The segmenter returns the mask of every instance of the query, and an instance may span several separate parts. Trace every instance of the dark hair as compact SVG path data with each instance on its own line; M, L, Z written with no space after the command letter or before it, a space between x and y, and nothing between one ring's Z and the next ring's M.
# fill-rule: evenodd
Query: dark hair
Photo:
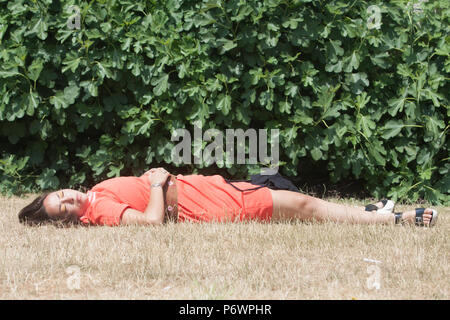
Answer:
M72 215L68 215L60 219L56 219L49 216L43 204L44 201L49 194L45 193L34 199L29 205L28 205L21 210L18 215L20 223L23 223L32 226L40 225L45 224L53 224L59 226L63 226L78 225L82 223L77 217Z

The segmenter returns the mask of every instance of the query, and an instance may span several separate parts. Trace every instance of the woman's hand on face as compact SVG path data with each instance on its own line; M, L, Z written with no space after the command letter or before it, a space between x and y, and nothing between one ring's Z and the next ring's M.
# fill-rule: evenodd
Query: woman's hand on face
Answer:
M151 169L144 174L148 176L148 179L151 184L161 183L159 184L164 185L167 180L167 179L170 174L170 173L163 168L153 168Z

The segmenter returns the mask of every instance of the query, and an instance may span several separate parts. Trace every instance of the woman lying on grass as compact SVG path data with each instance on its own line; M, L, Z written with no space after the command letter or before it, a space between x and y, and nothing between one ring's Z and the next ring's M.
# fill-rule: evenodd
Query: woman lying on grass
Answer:
M172 175L162 168L148 170L142 177L120 177L106 180L96 185L87 193L66 189L42 195L20 211L19 216L20 222L33 225L48 222L55 222L67 225L71 224L102 225L114 226L121 225L157 225L169 220L180 222L185 221L203 222L218 221L222 222L233 221L257 220L262 222L295 220L312 221L329 221L364 224L415 224L421 226L433 226L437 219L437 210L420 208L402 213L392 214L391 209L381 212L386 202L365 207L355 207L332 203L296 192L283 190L273 190L267 187L258 187L248 182L227 183L220 175L209 176L197 175ZM376 209L367 213L368 208Z

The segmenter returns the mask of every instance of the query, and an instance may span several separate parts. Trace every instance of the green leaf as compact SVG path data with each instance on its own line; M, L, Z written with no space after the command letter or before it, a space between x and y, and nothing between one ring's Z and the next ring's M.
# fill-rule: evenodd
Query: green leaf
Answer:
M196 15L194 20L195 28L207 26L216 22L216 20L212 17L210 13L206 13L202 12L202 13Z
M343 104L341 103L334 103L333 106L325 110L326 111L322 114L321 119L326 120L329 118L336 118L340 116L340 114L339 110L343 109Z
M153 92L156 96L159 96L166 92L168 88L168 83L169 75L167 74L163 74L163 75L156 79L152 80L152 85L154 85Z
M53 169L46 168L36 180L36 184L40 187L41 190L54 190L58 188L59 184L59 180L55 175L57 170Z
M26 112L28 116L33 116L35 112L36 109L37 111L40 101L40 96L35 92L31 92L27 95L28 105L27 110Z
M231 96L222 94L219 97L219 101L217 105L217 109L220 110L221 110L224 115L228 115L231 109Z
M441 133L439 129L444 129L445 125L444 121L440 120L435 117L430 116L426 116L426 130L432 134L432 140L436 141L437 140ZM431 141L427 139L426 139L425 141Z
M83 172L76 172L76 173L71 175L70 178L68 185L73 188L75 186L82 185L86 179L86 174Z
M346 77L346 85L349 85L352 92L357 95L361 93L365 87L369 86L369 81L367 77L367 74L363 72L359 73L355 73L347 74Z
M336 64L329 63L325 66L325 70L328 72L340 73L341 72L343 67L343 63L342 60L340 60L335 63Z
M369 56L372 62L377 66L381 68L385 69L391 66L391 62L390 64L387 58L389 57L389 53L388 52L384 52L379 54Z
M416 103L415 103L411 101L407 101L406 100L404 110L405 108L405 113L409 119L410 118L414 119L418 117L419 117L418 110Z
M424 90L426 94L427 98L431 99L433 101L433 105L437 107L438 107L442 104L438 101L440 100L444 100L444 97L438 93L433 90L431 90L427 88L427 89Z
M112 166L114 165L109 166L110 171L107 173L107 177L110 178L115 177L119 177L120 175L121 170L124 168L124 164L123 163L118 166Z
M31 80L35 81L38 79L41 72L43 68L43 60L41 59L35 59L29 67L28 70L28 76Z
M314 119L306 114L305 112L300 109L297 109L296 108L294 117L291 119L295 122L293 123L297 123L305 125L312 124L314 121Z
M399 134L404 126L402 122L397 120L389 120L382 129L383 134L381 136L385 139L387 140Z
M406 98L404 95L403 97L390 99L388 102L389 108L388 107L388 112L390 115L394 117L397 113L402 111L406 100Z
M251 121L252 117L253 114L251 109L246 107L238 107L236 111L236 119L241 122L245 124L245 125L249 125Z
M14 77L12 76L20 75L20 74L17 70L17 68L12 68L14 69L6 70L0 70L0 77L3 78Z
M424 148L420 150L417 157L417 163L420 164L425 164L431 160L431 155L430 151L425 148Z
M231 40L223 38L217 40L217 43L220 48L220 49L219 53L222 54L236 47L237 45L237 43L232 40Z
M73 84L64 89L64 91L58 91L55 95L50 97L50 102L57 110L62 109L60 108L65 109L75 102L75 100L79 94L79 87Z
M353 51L352 55L346 59L346 65L344 69L345 72L352 72L353 69L356 70L358 69L360 63L359 58L359 57L355 51Z
M150 118L146 118L144 121L144 122L137 132L137 135L142 135L147 136L151 127L154 122L154 120Z
M64 98L64 94L62 91L58 91L56 95L50 97L50 103L58 110L62 108L63 109L67 108L69 106Z
M291 103L288 101L281 101L279 104L279 106L280 112L290 114L291 112Z
M29 31L24 34L27 36L31 34L36 34L39 39L44 40L47 38L47 31L48 27L46 21L41 18L37 21L38 22L33 23L33 28Z
M286 96L295 97L298 93L299 87L296 85L289 81L286 85L285 88L285 94Z
M64 96L67 103L69 105L73 104L78 96L80 91L80 88L75 84L73 83L64 89Z
M88 92L94 97L97 97L98 95L98 87L97 83L93 81L89 81L87 88L88 88Z
M320 160L321 159L323 154L322 155L322 151L319 148L315 147L311 150L311 155L313 160L316 161Z
M62 63L66 66L62 68L62 72L64 73L65 72L69 69L74 73L78 67L80 63L81 59L81 57L77 57L74 53L68 53L65 60Z
M331 40L327 43L326 47L327 51L327 59L332 62L336 62L338 58L338 56L342 56L344 54L344 50L341 46L342 42L340 40L336 40L336 41Z
M373 121L368 117L361 115L359 117L359 123L362 130L366 138L368 138L372 135L372 131L376 129L376 123Z
M97 73L100 77L100 79L109 78L113 78L113 75L109 68L110 66L110 65L104 62L102 62L96 61L96 68Z
M320 92L318 96L318 100L313 103L313 106L319 107L323 108L326 112L327 108L328 110L332 104L336 91L339 89L340 85L335 86L337 87L331 87L323 86L320 88Z
M272 110L273 106L272 101L273 99L272 92L268 90L262 92L259 97L259 101L260 105L264 107L268 110Z
M384 166L386 165L386 161L383 156L382 156L377 148L371 147L368 150L370 155L374 156L373 157L379 165Z

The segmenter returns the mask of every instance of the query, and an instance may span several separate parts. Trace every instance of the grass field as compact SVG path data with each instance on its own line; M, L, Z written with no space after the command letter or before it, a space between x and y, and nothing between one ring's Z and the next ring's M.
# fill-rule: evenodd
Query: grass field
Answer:
M433 228L401 226L287 223L271 224L244 223L238 224L171 224L155 227L83 227L64 229L51 226L27 227L18 223L17 212L33 198L0 198L0 299L450 299L450 267L449 263L450 207L435 207L439 212L439 223ZM351 205L362 205L373 201L358 201L346 198L345 202ZM416 206L396 206L396 211L412 209ZM328 199L335 202L344 202L344 200Z

